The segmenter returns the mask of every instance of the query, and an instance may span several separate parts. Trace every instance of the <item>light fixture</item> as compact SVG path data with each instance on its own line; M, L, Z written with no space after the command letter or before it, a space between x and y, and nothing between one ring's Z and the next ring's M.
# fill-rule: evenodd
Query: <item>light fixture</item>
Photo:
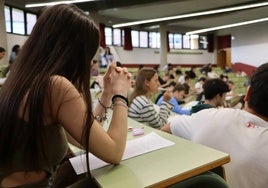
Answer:
M95 1L99 1L97 0L71 0L69 1L57 1L51 2L41 3L27 4L24 6L28 8L35 7L50 6L56 5L59 4L66 4L79 3L88 2Z
M259 3L247 5L238 6L234 7L219 9L207 11L205 11L194 13L185 14L174 16L165 17L161 18L152 19L137 21L118 24L113 25L113 28L116 28L130 26L142 24L157 22L166 21L170 20L186 18L193 17L202 16L207 15L220 13L234 11L246 9L259 7L266 6L268 5L268 2L262 2L264 3Z
M215 27L208 28L192 31L186 33L186 35L191 35L196 34L203 33L211 31L219 30L227 28L235 27L245 25L252 24L260 22L268 21L268 18L263 18L259 19L253 20L242 22L226 25L219 26Z

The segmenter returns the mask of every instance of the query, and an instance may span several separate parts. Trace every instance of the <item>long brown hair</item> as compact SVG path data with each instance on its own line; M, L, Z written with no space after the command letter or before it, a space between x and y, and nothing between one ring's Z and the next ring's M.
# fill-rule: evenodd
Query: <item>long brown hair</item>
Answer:
M135 97L146 94L148 92L148 88L146 87L145 82L146 80L149 81L151 80L153 76L157 73L155 69L148 67L144 67L139 70L136 77L134 89L129 98L129 103L130 105L132 101Z
M4 164L7 166L12 166L10 159L14 158L14 153L23 138L25 145L25 167L37 169L42 161L34 155L41 149L44 154L45 143L41 143L42 133L40 127L44 125L43 117L44 111L44 98L50 96L51 78L54 75L58 75L63 76L72 82L84 98L87 108L87 116L86 125L84 129L83 141L86 145L86 149L88 152L88 141L93 119L90 91L90 61L92 60L99 45L99 31L92 20L74 5L62 4L46 8L42 13L38 19L29 38L23 46L5 83L0 91L0 161L0 167ZM28 94L26 105L29 112L29 117L27 123L27 132L18 134L20 131L14 131L22 128L21 124L18 120L18 110L21 103L27 92ZM23 114L25 118L26 107Z

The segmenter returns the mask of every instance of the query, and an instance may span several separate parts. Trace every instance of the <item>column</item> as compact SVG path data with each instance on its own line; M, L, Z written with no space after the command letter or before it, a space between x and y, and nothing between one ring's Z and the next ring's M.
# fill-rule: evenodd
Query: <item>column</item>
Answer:
M165 67L163 66L167 65L167 38L166 25L164 24L160 24L159 33L160 31L160 67Z
M8 64L8 56L7 52L8 52L7 46L8 48L7 41L7 37L5 21L4 5L4 1L1 0L0 3L0 46L4 48L5 48L6 52L6 53L5 57L1 60L0 59L0 64Z

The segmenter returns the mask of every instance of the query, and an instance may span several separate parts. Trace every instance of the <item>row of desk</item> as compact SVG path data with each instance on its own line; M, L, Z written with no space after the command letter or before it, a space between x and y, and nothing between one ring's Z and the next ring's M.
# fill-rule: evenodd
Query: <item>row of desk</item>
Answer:
M92 173L98 184L102 187L116 188L121 187L135 188L144 187L166 187L186 179L221 166L229 162L231 157L227 154L222 152L184 139L152 128L144 125L128 117L128 126L135 128L145 127L144 128L145 135L154 132L166 139L175 143L176 144L131 158L124 160L118 165L108 165L104 167L92 170ZM130 140L144 136L133 136L130 131L127 139Z

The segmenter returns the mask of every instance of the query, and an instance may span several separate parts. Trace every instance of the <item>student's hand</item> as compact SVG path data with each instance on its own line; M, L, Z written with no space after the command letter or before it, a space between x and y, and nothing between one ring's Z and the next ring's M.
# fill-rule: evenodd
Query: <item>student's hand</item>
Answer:
M171 99L172 95L172 91L168 89L168 91L167 89L163 95L163 100L167 102Z
M111 75L112 71L114 70L116 66L115 67L115 63L111 63L108 68L106 73L104 74L102 84L103 82L102 94L105 95L106 99L111 99L113 95L112 90Z
M129 73L127 68L123 67L114 67L116 68L112 71L111 76L112 91L114 95L119 94L124 96L127 97L127 94L131 87L131 83L132 79L131 80L132 75Z
M171 134L170 126L170 122L166 124L159 130L162 130L163 131Z

